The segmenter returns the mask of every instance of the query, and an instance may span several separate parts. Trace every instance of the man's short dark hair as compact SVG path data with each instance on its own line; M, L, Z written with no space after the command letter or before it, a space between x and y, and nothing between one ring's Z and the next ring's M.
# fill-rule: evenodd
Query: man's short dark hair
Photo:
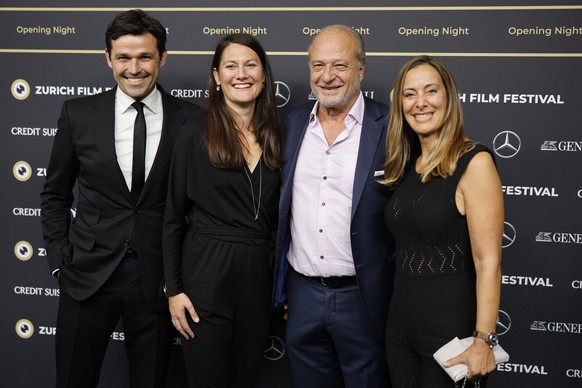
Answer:
M109 25L105 34L106 49L111 53L112 41L117 39L122 36L127 35L142 35L148 33L152 34L156 40L160 58L166 50L165 46L167 38L166 35L166 30L158 20L150 16L140 9L133 9L118 14Z

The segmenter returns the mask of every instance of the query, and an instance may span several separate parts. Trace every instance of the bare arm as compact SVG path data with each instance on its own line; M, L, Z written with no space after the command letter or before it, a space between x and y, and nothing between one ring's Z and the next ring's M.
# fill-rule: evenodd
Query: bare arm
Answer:
M491 156L485 152L481 152L473 157L459 183L457 195L457 205L461 213L466 214L476 274L477 313L475 330L486 333L495 332L500 300L501 278L501 243L504 219L503 197L500 180ZM482 376L494 370L495 366L493 353L488 344L479 339L475 339L474 344L465 352L447 362L447 366L463 362L468 365L468 378Z

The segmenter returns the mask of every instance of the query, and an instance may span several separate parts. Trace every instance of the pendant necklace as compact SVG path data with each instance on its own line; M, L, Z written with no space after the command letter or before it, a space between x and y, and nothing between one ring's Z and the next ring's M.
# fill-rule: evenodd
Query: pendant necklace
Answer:
M255 199L253 187L250 175L249 174L250 170L247 166L243 166L243 170L249 182L252 197L253 207L252 209L254 213L254 220L257 221L258 219L260 208L261 199L262 191L262 171L261 160L260 158L258 163L259 173L259 185L258 200L255 204Z

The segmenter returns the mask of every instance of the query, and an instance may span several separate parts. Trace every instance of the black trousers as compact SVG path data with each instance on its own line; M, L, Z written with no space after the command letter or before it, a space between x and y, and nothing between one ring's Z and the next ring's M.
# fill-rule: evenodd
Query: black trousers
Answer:
M183 279L185 291L191 300L200 317L200 323L194 323L187 314L189 323L195 334L195 338L187 340L182 339L183 355L190 388L251 388L255 387L260 367L264 358L263 354L271 318L270 301L272 285L272 274L269 263L267 242L262 240L238 239L231 237L232 241L226 241L207 236L197 235L184 246Z
M56 344L57 388L93 388L97 386L101 368L112 331L121 317L124 331L124 337L129 363L129 372L130 388L164 388L174 332L169 313L155 313L149 310L144 301L138 270L137 258L126 258L102 287L96 293L86 300L76 302L61 286L57 323Z

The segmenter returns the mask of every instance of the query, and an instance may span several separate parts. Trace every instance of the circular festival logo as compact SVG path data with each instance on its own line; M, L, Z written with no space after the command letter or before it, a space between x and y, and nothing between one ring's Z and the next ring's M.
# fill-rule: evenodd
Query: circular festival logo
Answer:
M19 337L25 339L29 339L34 333L34 325L29 320L25 319L21 319L16 323L15 328L16 332Z
M14 164L13 169L13 174L15 178L19 181L23 182L29 180L32 175L32 169L30 165L30 164L25 161L19 161Z
M28 261L32 256L34 251L32 246L29 242L25 241L20 241L15 244L14 248L14 252L17 258L22 261Z
M24 100L29 97L30 93L30 87L28 83L28 82L23 79L17 79L12 83L11 87L11 91L14 98L18 100Z

